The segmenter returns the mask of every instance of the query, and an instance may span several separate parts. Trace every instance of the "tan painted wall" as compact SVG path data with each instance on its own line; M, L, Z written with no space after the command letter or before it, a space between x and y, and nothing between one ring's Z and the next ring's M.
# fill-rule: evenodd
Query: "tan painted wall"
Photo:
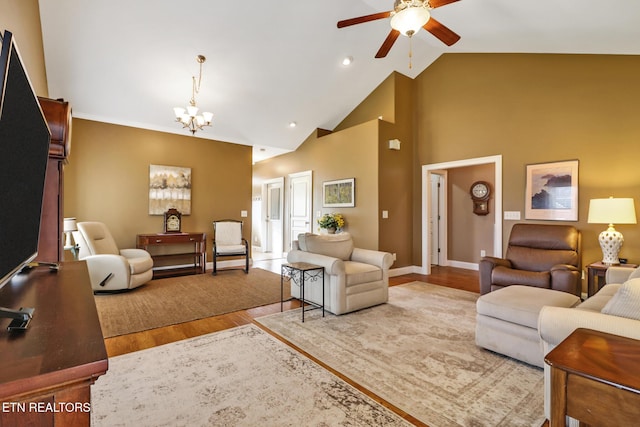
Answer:
M493 253L493 227L495 219L495 202L492 196L489 201L489 215L480 216L473 213L473 203L469 191L473 183L477 181L486 181L494 188L495 168L493 164L475 166L454 168L448 170L447 176L448 208L447 232L448 236L447 259L455 261L470 263L478 263L480 258L480 251L484 249L489 256Z
M285 176L285 219L289 208L288 175L294 173L310 170L313 172L313 208L314 218L313 231L318 232L315 214L319 211L323 213L338 212L344 214L347 224L345 231L352 233L358 247L374 249L378 246L378 219L376 214L378 203L378 169L371 166L378 164L377 136L378 132L378 120L369 122L318 138L313 134L294 152L255 163L253 170L254 195L260 195L263 181ZM322 208L322 182L345 178L355 178L356 187L355 192L356 206L352 208ZM285 226L285 252L288 248L289 234Z
M39 5L37 0L0 0L0 31L3 35L5 30L12 32L17 43L21 57L35 91L38 96L48 97L48 88L47 84L41 26L39 11Z
M192 214L183 218L182 231L206 232L208 236L207 249L210 257L211 247L212 220L226 218L241 219L245 221L245 237L249 240L251 219L251 147L240 145L199 139L186 135L176 135L73 118L71 154L65 170L65 216L77 217L78 221L94 220L106 222L120 247L135 247L136 234L163 232L163 217L148 215L149 164L188 167L192 168ZM247 210L250 217L240 218L240 210Z
M420 119L417 124L418 149L415 161L420 165L503 154L503 209L522 212L524 219L525 168L527 164L574 159L579 159L579 222L571 222L583 231L583 265L601 259L601 252L596 237L606 226L586 223L589 199L610 196L636 198L636 212L640 215L640 170L636 153L640 136L640 102L640 56L589 55L462 54L445 54L415 80ZM640 228L636 225L622 225L617 228L626 236L621 255L633 262L640 262ZM504 221L504 239L506 243L513 221ZM420 264L420 250L414 252L414 263Z

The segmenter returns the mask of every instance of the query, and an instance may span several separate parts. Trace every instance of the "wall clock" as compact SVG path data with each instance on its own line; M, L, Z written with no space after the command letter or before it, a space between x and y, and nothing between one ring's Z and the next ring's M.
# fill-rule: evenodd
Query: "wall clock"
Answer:
M181 232L181 213L176 209L172 208L164 213L164 233L177 233Z
M470 194L473 201L473 213L477 215L487 215L489 212L489 200L491 192L491 188L488 182L482 181L478 181L473 183L470 189Z

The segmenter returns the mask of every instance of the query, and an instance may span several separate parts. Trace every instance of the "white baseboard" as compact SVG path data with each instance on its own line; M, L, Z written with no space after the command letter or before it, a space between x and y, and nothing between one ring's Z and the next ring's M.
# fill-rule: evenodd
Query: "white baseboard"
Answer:
M418 268L420 267L412 266L404 266L406 267L394 268L390 269L389 271L389 275L390 277L394 277L407 274L416 273L416 268L420 269Z
M449 260L448 263L449 266L454 267L465 269L478 271L479 269L479 264L466 262L456 261Z

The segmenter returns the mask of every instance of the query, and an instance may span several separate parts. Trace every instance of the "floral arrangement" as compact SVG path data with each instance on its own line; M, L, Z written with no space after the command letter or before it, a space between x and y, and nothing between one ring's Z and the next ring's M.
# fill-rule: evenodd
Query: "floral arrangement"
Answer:
M327 229L334 228L338 230L342 229L346 223L344 218L342 214L338 213L332 213L330 214L325 214L317 221L320 227L320 228Z

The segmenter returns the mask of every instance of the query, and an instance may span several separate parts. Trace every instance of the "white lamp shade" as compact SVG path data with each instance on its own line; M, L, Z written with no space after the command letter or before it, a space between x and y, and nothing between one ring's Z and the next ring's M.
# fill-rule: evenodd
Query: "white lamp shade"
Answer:
M416 33L427 23L430 18L430 13L425 7L408 7L393 15L390 22L391 27L406 36L411 36Z
M189 116L194 117L197 115L199 108L195 106L188 106L187 108L188 114Z
M63 223L63 231L66 232L70 232L77 231L76 218L72 217L68 217L70 218L64 218Z
M213 117L213 113L209 112L204 112L202 113L206 123L208 124L211 123Z
M176 107L175 106L174 111L176 118L180 119L185 113L186 111L184 108L180 107Z
M615 198L611 197L600 199L591 199L588 214L588 223L603 224L637 224L633 198Z

